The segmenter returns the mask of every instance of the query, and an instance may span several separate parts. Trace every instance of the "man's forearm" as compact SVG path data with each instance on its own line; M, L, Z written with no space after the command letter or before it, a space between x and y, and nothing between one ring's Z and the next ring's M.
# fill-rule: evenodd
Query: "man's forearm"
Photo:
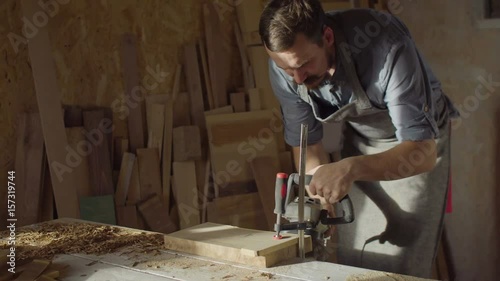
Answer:
M432 170L436 162L436 145L434 140L426 140L417 142L409 141L405 141L391 149L381 153L370 155L357 156L344 159L341 161L347 161L349 175L352 181L368 181L395 180L423 173Z
M316 144L308 146L306 150L306 173L311 170L321 165L326 164L330 162L327 154L323 147L321 142ZM299 171L300 165L299 161L300 157L300 147L293 147L292 150L293 150L294 160L295 166L297 171Z

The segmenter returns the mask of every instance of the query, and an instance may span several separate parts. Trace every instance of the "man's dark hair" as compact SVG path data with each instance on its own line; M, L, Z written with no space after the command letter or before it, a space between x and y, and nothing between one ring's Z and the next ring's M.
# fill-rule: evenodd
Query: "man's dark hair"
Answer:
M262 41L268 49L274 52L278 52L285 51L293 46L297 34L302 33L312 42L322 46L323 25L325 20L325 14L323 9L319 0L270 0L266 5L260 19L259 26L259 32Z

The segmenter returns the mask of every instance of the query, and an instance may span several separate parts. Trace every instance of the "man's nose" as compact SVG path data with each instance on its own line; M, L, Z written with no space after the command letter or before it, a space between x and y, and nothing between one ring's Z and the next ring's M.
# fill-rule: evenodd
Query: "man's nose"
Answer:
M307 78L307 72L300 68L298 69L293 70L294 79L297 84L303 84L304 82Z

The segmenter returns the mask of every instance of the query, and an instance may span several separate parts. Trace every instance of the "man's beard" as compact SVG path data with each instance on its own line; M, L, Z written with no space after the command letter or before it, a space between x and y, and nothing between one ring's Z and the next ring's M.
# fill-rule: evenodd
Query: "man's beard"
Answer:
M327 60L328 58L327 65L327 69L324 74L320 75L311 75L306 78L303 83L308 89L312 89L317 88L322 81L326 79L330 79L331 77L330 73L327 71L330 69L334 66L335 62L335 58L334 51L332 51L327 49L325 50L326 56Z

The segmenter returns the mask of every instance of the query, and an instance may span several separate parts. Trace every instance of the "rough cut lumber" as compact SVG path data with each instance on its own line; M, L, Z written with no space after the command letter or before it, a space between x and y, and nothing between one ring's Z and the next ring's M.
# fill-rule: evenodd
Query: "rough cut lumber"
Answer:
M269 56L263 46L253 46L247 48L249 55L250 61L253 69L255 80L256 88L260 88L260 94L261 108L270 110L275 109L280 109L279 102L275 96L270 83L268 66Z
M65 149L68 145L64 127L63 115L61 103L61 93L58 84L56 71L52 55L51 45L48 32L48 25L38 27L38 33L28 41L29 55L35 85L36 95L41 121L49 165L51 173L52 185L56 202L57 210L59 217L79 218L79 213L77 193L80 183L73 178L71 174L65 170L60 170L65 168L64 164L67 153ZM31 20L34 14L41 11L37 0L24 0L21 5L23 10L23 16Z
M226 76L227 56L224 52L224 49L222 44L223 40L222 36L223 32L217 15L216 8L212 2L209 2L203 5L203 9L205 33L209 70L209 74L212 85L212 92L214 96L215 108L225 106L228 104L226 82Z
M138 207L139 211L145 220L148 227L153 231L164 233L168 234L173 232L178 229L172 222L169 217L169 211L165 204L162 203L159 196L155 195L139 205Z
M155 194L162 195L161 181L160 164L157 149L151 148L147 148L143 149L137 149L137 154L139 170L139 177L141 194L141 198L145 199Z
M122 158L122 162L117 185L115 196L115 202L116 206L125 206L126 202L127 195L129 191L130 183L133 172L133 168L136 158L134 154L125 152Z
M264 218L265 217L264 212L258 192L252 192L252 193L229 196L216 198L207 204L207 222L230 225L245 228L263 230L269 230L267 222Z
M68 139L68 144L71 149L77 153L72 157L72 161L68 161L68 164L72 163L72 174L75 179L80 183L77 193L79 197L86 196L90 196L95 195L90 181L90 169L88 157L88 153L84 153L87 151L85 147L90 143L86 140L85 133L85 129L82 127L72 127L70 128L66 128L66 132ZM70 155L68 152L68 156Z
M187 161L185 162L173 162L174 191L174 194L178 208L180 223L180 229L182 229L199 224L200 222L200 217L199 200L198 189L196 179L196 172L195 163L192 161Z
M164 236L165 246L167 249L239 263L251 266L255 266L263 268L270 267L277 263L291 258L296 257L298 241L298 236L294 234L287 234L280 240L273 239L274 232L248 229L225 225L210 223L205 223L199 225L178 231ZM306 252L312 251L312 243L310 237L306 235Z
M134 205L141 201L141 196L140 192L141 192L139 177L139 166L137 157L136 157L133 165L132 172L130 180L129 188L127 198L126 205Z
M190 109L192 124L198 126L203 136L205 129L205 122L203 113L205 109L202 89L202 85L200 77L200 69L198 61L197 49L195 43L190 43L192 44L187 44L184 48L184 66L187 86L189 95L190 105Z
M234 110L232 105L228 105L228 106L221 107L207 111L205 111L205 116L211 115L220 114L234 113Z
M122 161L123 154L126 152L129 152L129 142L128 138L120 137L116 137L114 140L114 150L113 165L113 169L116 170L120 170L120 166Z
M231 93L230 96L231 105L233 106L234 110L234 112L243 112L247 111L246 108L246 96L244 92L240 92L236 93Z
M183 93L178 93L174 101L175 106L173 108L173 127L186 126L188 126L192 124L192 122L190 112L190 98L188 93L186 92L181 92Z
M136 40L133 34L124 34L122 40L122 61L125 86L125 96L133 102L135 106L129 106L128 122L130 145L131 152L135 153L138 148L144 148L146 144L146 130L147 126L145 118L145 106L143 94L140 89L138 68L137 65L137 59Z
M151 123L148 123L148 143L147 148L153 148L157 149L159 159L161 159L164 133L165 105L163 104L151 104Z
M174 157L174 161L178 162L201 159L202 155L201 140L200 133L200 129L196 126L182 126L173 129L173 139Z
M276 215L274 214L275 200L275 190L276 174L280 172L280 167L273 164L273 158L269 157L257 157L250 161L251 168L255 179L259 195L263 208L268 227L268 230L273 230L276 219Z
M209 105L209 109L213 109L215 108L214 99L213 95L211 82L210 79L208 67L207 56L205 45L205 43L203 39L199 39L198 42L199 52L201 59L203 71L203 78L205 86L208 105Z
M249 111L257 111L262 109L261 103L260 92L258 88L248 89L249 103Z
M117 222L118 225L126 227L135 228L135 229L139 228L137 212L136 206L134 205L130 205L132 206L117 206L116 208Z
M104 110L93 110L91 111L84 111L83 115L84 121L84 126L87 138L87 142L91 145L92 149L88 156L90 177L90 181L93 191L93 195L97 196L114 194L111 165L111 161L108 140L108 136L112 131L112 121L104 117Z
M22 113L18 121L17 134L17 141L15 167L15 180L14 180L16 192L16 202L19 225L28 225L36 223L40 221L40 210L42 202L42 193L43 175L45 171L44 146L43 136L39 113Z

